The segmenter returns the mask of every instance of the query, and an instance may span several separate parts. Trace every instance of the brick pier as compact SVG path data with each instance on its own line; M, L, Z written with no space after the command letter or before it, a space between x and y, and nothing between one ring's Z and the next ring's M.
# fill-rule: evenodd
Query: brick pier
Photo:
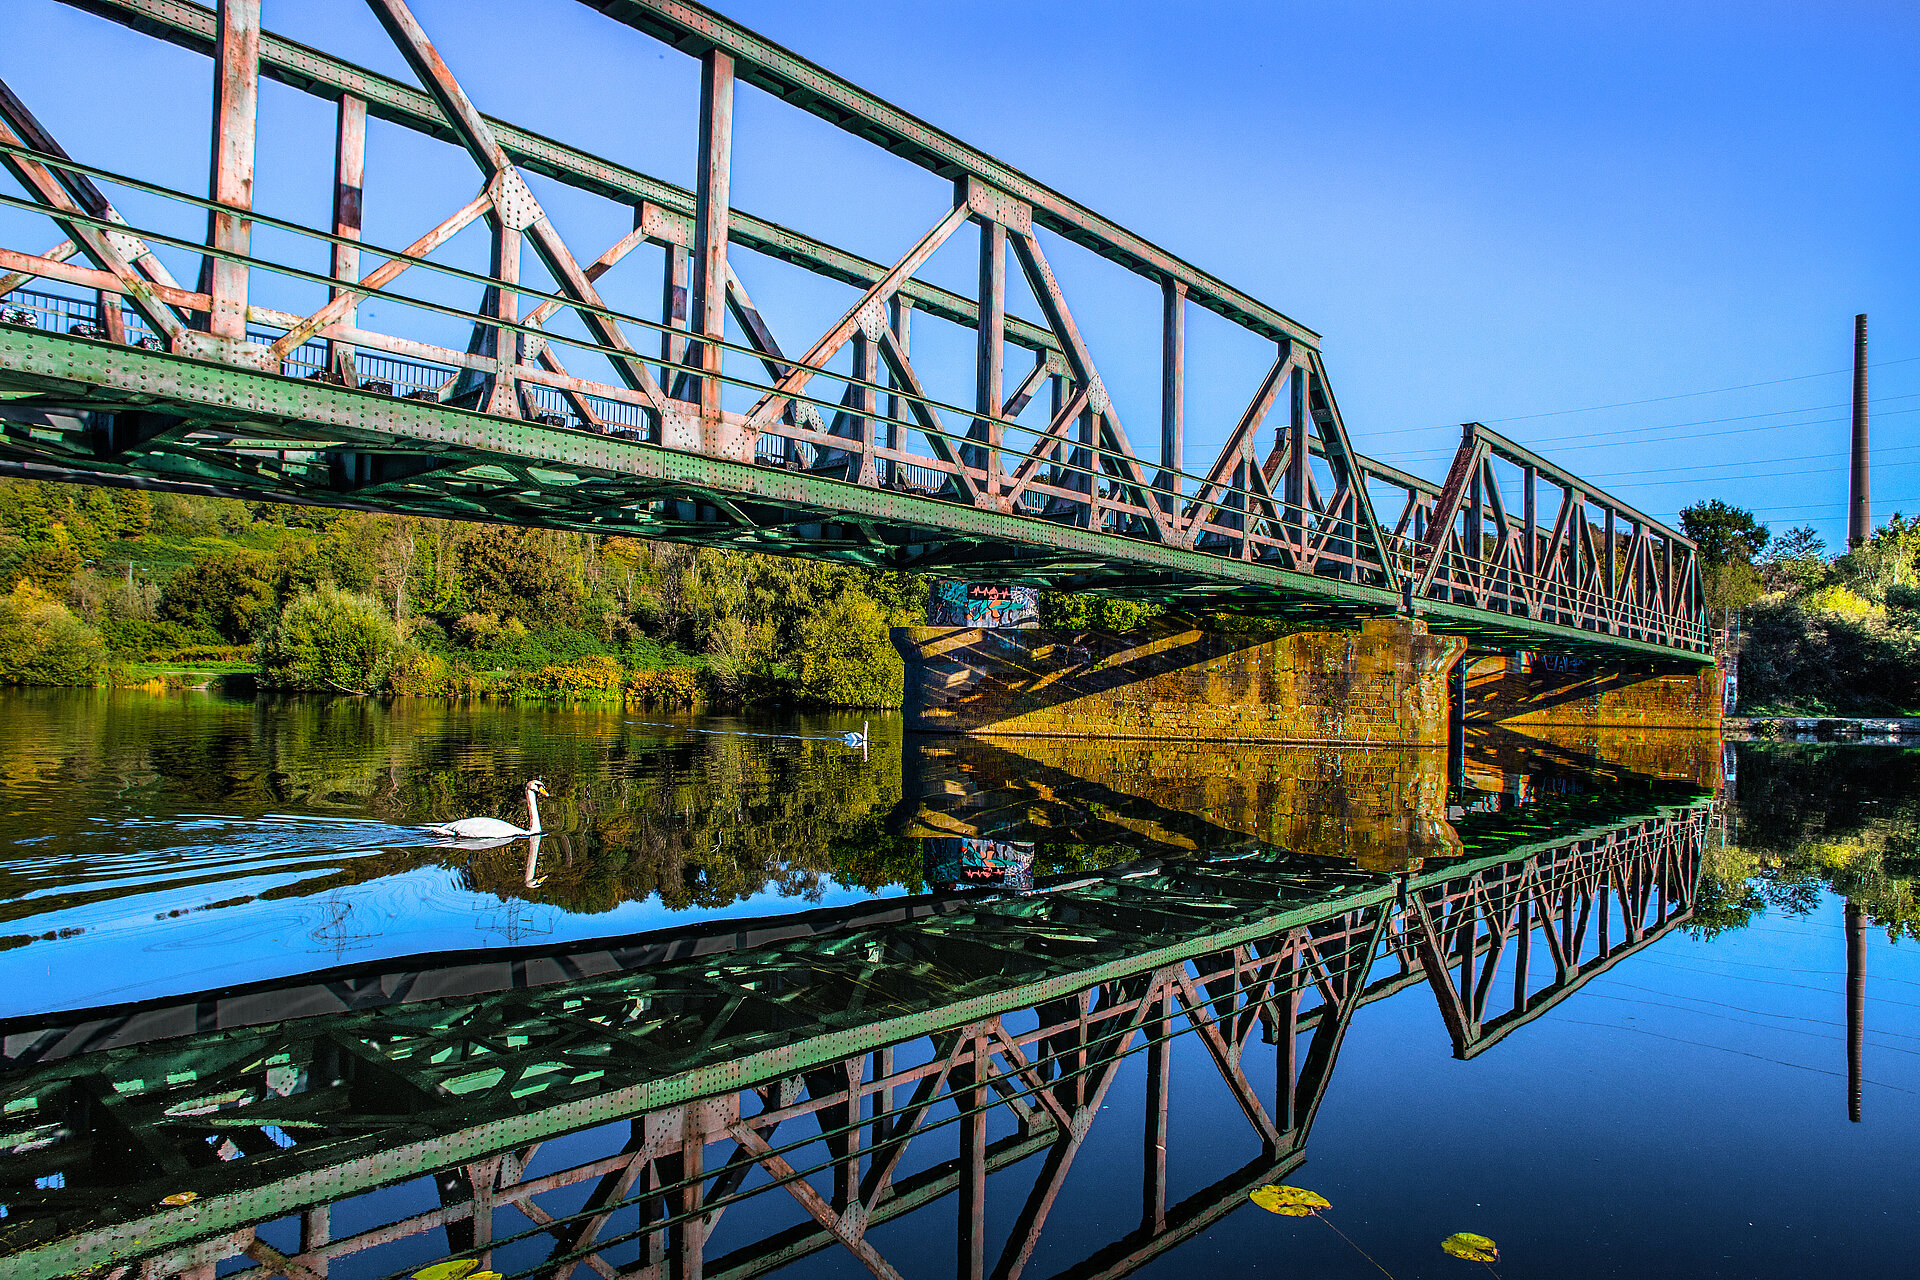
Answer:
M892 636L907 665L905 712L908 729L923 732L1213 740L1250 739L1302 744L1445 745L1448 731L1448 675L1466 645L1460 638L1429 635L1418 621L1375 617L1352 631L1302 631L1274 638L1245 637L1161 624L1123 633L1052 629L900 628Z

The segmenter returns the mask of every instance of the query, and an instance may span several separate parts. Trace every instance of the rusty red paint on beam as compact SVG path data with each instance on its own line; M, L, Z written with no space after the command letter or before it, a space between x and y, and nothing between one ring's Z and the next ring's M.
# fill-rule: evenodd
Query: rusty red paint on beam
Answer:
M698 401L705 434L719 426L722 348L716 343L725 337L726 301L729 272L727 258L735 64L728 54L712 49L702 57L699 110L699 160L692 268L693 318L698 334L712 341L698 343L695 362L705 375L698 381Z
M251 222L244 215L252 209L257 124L259 55L261 34L260 0L220 0L215 55L215 97L213 117L211 198L224 208L210 216L209 244L230 254L247 255L251 250ZM245 343L248 267L232 257L208 257L204 273L212 303L207 330L216 337L240 344Z

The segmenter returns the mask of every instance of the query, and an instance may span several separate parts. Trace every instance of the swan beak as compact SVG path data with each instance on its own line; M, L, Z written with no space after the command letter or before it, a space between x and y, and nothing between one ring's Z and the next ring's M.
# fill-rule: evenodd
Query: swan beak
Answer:
M530 789L536 794L543 796L549 795L548 790L542 782L537 781L532 783Z

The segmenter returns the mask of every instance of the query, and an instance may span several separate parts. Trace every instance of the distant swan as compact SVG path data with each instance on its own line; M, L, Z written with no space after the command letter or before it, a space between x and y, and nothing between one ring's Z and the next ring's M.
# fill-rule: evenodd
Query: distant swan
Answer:
M521 837L541 834L541 826L534 797L549 794L543 782L537 779L528 781L525 790L529 825L523 829L501 820L489 817L470 817L446 824L429 826L425 829L433 834L461 839L489 839Z
M863 722L862 730L857 733L849 731L840 735L841 742L850 747L865 747L868 743L868 733L870 722Z

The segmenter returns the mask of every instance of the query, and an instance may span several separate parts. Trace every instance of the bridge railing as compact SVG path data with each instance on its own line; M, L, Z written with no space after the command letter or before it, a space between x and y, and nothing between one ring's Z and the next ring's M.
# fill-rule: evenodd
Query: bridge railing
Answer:
M1045 428L1003 417L990 430L946 428L942 413L973 419L975 411L903 385L785 357L771 344L721 342L712 344L759 362L760 377L725 369L702 376L770 399L798 372L846 388L839 398L788 391L781 414L753 434L755 458L863 484L909 484L926 495L1252 560L1385 582L1381 564L1363 548L1351 486L1341 486L1329 511L1310 475L1306 501L1291 501L1273 491L1284 444L1262 464L1254 458L1252 421L1236 433L1235 452L1207 474L1141 466L1123 444L1095 432L1094 389L1073 383L1058 363L1039 360L1004 409L1021 408L1049 383L1054 410ZM545 327L563 306L623 327L672 336L685 333L676 326L355 240L357 251L396 267L512 295L528 309L523 323L364 283L351 292L360 301L376 300L472 329L476 348L509 333L520 349L502 378L503 359L391 333L333 323L315 328L310 318L248 301L244 346L220 354L228 363L589 431L615 431L660 444L680 405L692 412L693 377L681 363L657 366L669 405L663 410L629 386L571 375L558 356L563 349L614 363L630 358L631 346ZM12 304L27 314L15 319L90 338L110 338L117 317L123 342L166 345L168 329L122 301L99 270L0 248L0 264L24 279L38 277L96 289L96 301L22 292ZM284 260L305 257L296 244L272 258L228 251L111 217L66 212L59 221L245 266L255 293L271 293L263 278L305 286L339 283ZM0 141L0 157L54 174L210 210L216 205L194 195ZM345 238L255 213L254 223L337 248ZM170 287L180 322L190 324L211 296ZM1263 411L1294 366L1283 359L1268 376ZM34 202L0 194L0 207L45 212ZM884 393L896 418L883 416L872 403ZM924 453L903 447L903 434L925 441ZM512 381L514 399L502 400L494 384ZM172 340L172 347L204 355L193 342Z

